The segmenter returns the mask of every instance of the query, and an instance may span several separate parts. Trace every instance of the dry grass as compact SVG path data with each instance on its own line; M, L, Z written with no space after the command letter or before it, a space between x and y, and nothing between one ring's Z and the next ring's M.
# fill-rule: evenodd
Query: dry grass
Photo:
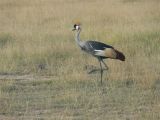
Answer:
M2 119L95 119L137 119L151 119L158 120L160 116L158 115L159 111L159 104L160 97L158 93L160 89L160 53L160 49L159 45L160 41L160 4L159 0L85 0L32 0L0 0L0 75L8 74L13 75L32 74L48 76L53 76L50 79L36 78L29 80L17 80L13 79L0 81L0 107L3 108L0 113ZM74 35L71 30L74 23L76 20L81 21L83 30L81 37L83 39L95 39L112 45L121 51L126 55L126 62L123 63L119 61L105 60L110 69L104 77L104 85L100 87L98 78L100 74L91 75L87 75L84 66L89 64L98 65L97 60L92 57L82 54L75 44Z

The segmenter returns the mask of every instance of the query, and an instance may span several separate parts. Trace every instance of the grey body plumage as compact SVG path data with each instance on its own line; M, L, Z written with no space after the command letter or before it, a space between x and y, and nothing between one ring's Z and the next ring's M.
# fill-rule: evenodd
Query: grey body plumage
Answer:
M80 48L83 50L88 53L92 54L93 56L98 57L102 59L108 58L106 56L102 56L95 54L101 50L103 51L104 50L107 48L113 48L113 47L100 42L94 41L86 41L85 43L84 41L84 45Z
M81 49L82 50L92 55L97 58L100 64L101 72L101 84L102 82L102 77L103 73L102 64L103 63L107 70L108 68L104 61L102 60L108 58L122 60L120 61L125 61L125 57L122 52L120 52L112 47L112 46L105 44L101 42L91 40L87 41L81 41L80 38L80 34L81 30L80 25L76 24L75 23L73 30L74 31L76 31L76 35L75 38L76 42Z

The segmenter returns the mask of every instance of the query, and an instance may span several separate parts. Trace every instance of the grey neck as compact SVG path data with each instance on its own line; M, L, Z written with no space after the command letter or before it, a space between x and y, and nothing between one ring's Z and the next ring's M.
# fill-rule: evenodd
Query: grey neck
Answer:
M75 39L77 44L81 47L82 43L82 41L80 39L80 35L81 29L80 29L76 32L76 36Z

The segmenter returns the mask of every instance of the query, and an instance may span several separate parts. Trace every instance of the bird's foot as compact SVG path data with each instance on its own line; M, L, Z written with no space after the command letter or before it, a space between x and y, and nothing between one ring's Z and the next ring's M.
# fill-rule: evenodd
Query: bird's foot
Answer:
M86 73L90 74L94 73L100 70L101 69L93 69L89 71Z
M96 67L97 66L89 65L85 65L84 68L86 70L95 69Z
M96 71L97 71L97 67L92 65L85 65L84 68L84 70L87 70L87 73L90 74Z
M94 73L98 71L98 72L101 71L101 69L93 69L88 72L86 73L90 74ZM109 69L102 69L103 72L104 71Z
M93 72L93 74L97 72L101 71L101 69L95 66L91 65L85 65L84 67L85 71L86 69L88 74L92 74ZM103 71L108 70L108 68L104 68L102 69Z
M107 67L103 70L109 70L109 67Z

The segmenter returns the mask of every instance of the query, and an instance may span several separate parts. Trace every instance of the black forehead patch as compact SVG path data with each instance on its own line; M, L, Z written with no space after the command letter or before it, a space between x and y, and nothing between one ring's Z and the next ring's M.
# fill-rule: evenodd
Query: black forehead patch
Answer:
M76 28L76 26L78 25L74 24L74 28Z

